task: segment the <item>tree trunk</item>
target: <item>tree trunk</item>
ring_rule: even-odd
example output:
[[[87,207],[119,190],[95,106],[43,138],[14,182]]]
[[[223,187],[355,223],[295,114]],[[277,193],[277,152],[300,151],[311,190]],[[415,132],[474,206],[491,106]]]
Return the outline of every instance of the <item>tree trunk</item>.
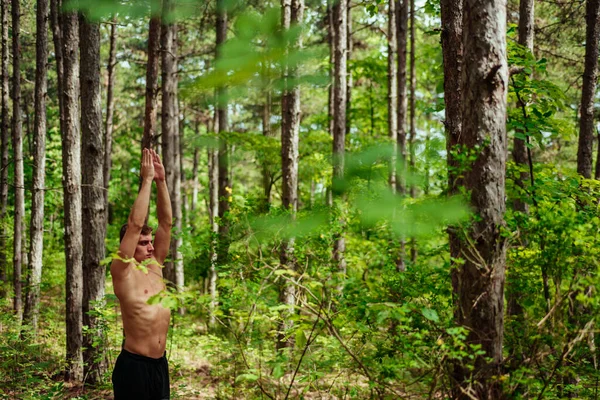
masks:
[[[230,207],[231,190],[232,191],[229,172],[230,166],[228,143],[223,134],[229,130],[228,121],[228,106],[225,99],[226,93],[226,89],[222,87],[217,90],[217,119],[219,139],[218,170],[218,214],[220,223],[218,229],[217,264],[222,265],[226,264],[228,259],[229,243],[229,233],[230,225],[228,214]],[[217,0],[217,7],[216,38],[216,59],[220,58],[221,54],[221,45],[225,42],[227,35],[227,14],[224,0]]]
[[[333,116],[334,114],[334,85],[333,74],[335,62],[335,48],[336,44],[335,35],[335,26],[333,8],[336,0],[327,0],[327,16],[328,32],[329,54],[329,76],[328,99],[328,132],[333,138],[334,124]]]
[[[465,262],[457,267],[453,282],[457,324],[467,329],[467,343],[480,346],[483,353],[474,359],[474,371],[457,364],[454,371],[455,385],[454,390],[455,398],[464,399],[471,398],[502,399],[502,384],[498,378],[502,375],[503,316],[506,240],[502,234],[505,201],[506,131],[505,125],[508,72],[506,57],[506,3],[502,0],[480,2],[476,0],[466,0],[464,4],[463,29],[464,68],[461,77],[462,101],[462,131],[457,143],[468,151],[473,151],[478,145],[477,158],[465,174],[465,188],[471,195],[471,206],[478,217],[465,232],[459,243],[459,255]]]
[[[519,44],[528,48],[533,54],[534,32],[534,0],[521,0],[520,2],[518,31],[519,35],[518,40]],[[528,165],[528,158],[526,141],[520,138],[515,136],[513,142],[513,158],[515,163],[518,168],[523,169]],[[513,203],[515,211],[519,211],[528,214],[529,210],[528,204],[521,199],[515,199]],[[529,172],[520,172],[515,184],[521,188],[525,188],[530,177]],[[520,108],[526,105],[519,101],[517,105]],[[509,313],[512,308],[509,302]],[[527,132],[519,131],[522,135]]]
[[[63,185],[65,221],[66,288],[66,318],[67,350],[66,354],[67,368],[65,379],[69,381],[81,381],[83,377],[82,356],[82,306],[83,288],[82,265],[82,203],[81,180],[81,142],[79,124],[79,67],[78,50],[79,46],[78,17],[76,12],[71,11],[61,14],[61,24],[63,65],[62,100],[64,122],[62,131]]]
[[[397,92],[398,88],[397,79],[398,79],[397,66],[397,25],[396,0],[389,0],[388,5],[388,32],[387,30],[388,57],[387,61],[388,73],[388,135],[391,142],[395,144],[397,140],[398,130],[398,115],[397,111],[398,103],[398,96]],[[396,164],[397,156],[396,151],[397,147],[394,144],[391,162],[391,166],[389,178],[389,183],[391,188],[395,193],[396,185]]]
[[[410,42],[411,46],[410,55],[410,123],[409,146],[409,152],[410,174],[412,175],[416,174],[416,164],[415,153],[416,139],[415,112],[416,108],[415,104],[416,94],[416,87],[415,42],[415,0],[410,0]],[[417,245],[416,238],[412,237],[410,241],[410,248],[411,262],[414,264],[417,258]],[[411,198],[416,198],[416,187],[414,183],[411,183],[410,188],[410,194]]]
[[[282,115],[281,138],[282,182],[282,207],[290,212],[291,218],[295,219],[298,206],[298,168],[299,146],[300,106],[300,88],[292,83],[296,75],[296,68],[289,67],[283,70],[283,78],[286,82],[281,101]],[[296,289],[291,275],[288,280],[283,280],[279,286],[279,302],[289,307],[282,313],[282,319],[279,329],[277,341],[277,349],[293,346],[293,341],[284,339],[288,336],[285,332],[293,325],[290,319],[295,303]],[[302,22],[304,7],[303,0],[282,0],[282,30],[288,30],[293,26]],[[295,271],[296,267],[294,255],[294,246],[295,238],[283,238],[280,249],[280,268]],[[296,42],[290,44],[286,51],[286,56],[300,48],[302,44],[300,37]]]
[[[8,282],[7,279],[7,271],[8,267],[7,258],[7,220],[8,186],[8,167],[9,133],[10,129],[9,116],[9,68],[8,21],[8,12],[9,0],[1,0],[2,38],[2,50],[1,73],[2,78],[1,109],[1,131],[0,135],[1,141],[0,155],[1,159],[0,184],[0,221],[1,225],[0,236],[0,299],[6,296]]]
[[[197,145],[194,148],[193,160],[192,175],[192,193],[190,206],[190,210],[192,215],[196,209],[197,202],[198,196],[198,187],[199,183],[198,178],[199,154],[199,149]],[[196,138],[200,136],[199,122],[197,119],[195,122],[195,132]]]
[[[14,210],[13,265],[14,309],[18,319],[22,319],[22,274],[23,252],[26,246],[23,246],[24,220],[25,209],[24,196],[23,146],[21,113],[20,104],[21,100],[20,71],[21,52],[20,41],[20,4],[19,0],[12,0],[12,31],[13,67],[13,83],[12,98],[13,104],[12,131],[13,148],[14,176],[15,203]]]
[[[397,150],[396,175],[395,180],[396,188],[396,192],[402,195],[406,195],[406,177],[405,179],[407,161],[406,142],[407,100],[407,56],[408,22],[408,0],[396,0],[395,6],[396,18],[396,27],[397,31],[396,36],[397,43],[396,47],[398,60],[397,73],[397,104],[396,108],[397,116],[397,134],[396,138]],[[400,240],[398,253],[396,257],[396,271],[401,272],[406,271],[405,252],[405,241],[403,237]]]
[[[27,293],[24,314],[24,321],[32,326],[33,333],[37,331],[40,289],[42,270],[44,211],[45,161],[46,139],[46,111],[47,77],[48,47],[47,20],[49,7],[47,0],[38,0],[36,12],[36,67],[34,119],[33,182],[30,229],[30,255],[29,260],[30,264],[27,285]]]
[[[145,111],[144,128],[142,143],[142,148],[152,148],[155,140],[157,117],[157,106],[158,84],[160,54],[161,38],[161,17],[155,13],[154,9],[149,24],[149,30],[147,56],[146,83]],[[163,53],[163,58],[166,56]]]
[[[334,89],[333,96],[333,175],[334,181],[344,179],[345,137],[346,131],[347,65],[347,32],[348,0],[339,0],[332,6],[335,49],[333,85]],[[346,263],[344,255],[345,251],[345,239],[342,231],[334,237],[333,252],[333,260],[341,277],[345,276],[346,272]],[[341,222],[342,227],[345,223]]]
[[[162,117],[161,115],[163,160],[165,167],[167,184],[169,189],[174,220],[170,251],[172,261],[165,263],[165,277],[179,288],[184,286],[183,262],[182,257],[179,251],[182,241],[181,235],[182,219],[180,166],[179,139],[179,117],[177,87],[178,83],[177,70],[177,25],[172,22],[166,22],[172,14],[174,5],[171,0],[165,0],[163,4],[163,24],[161,28],[162,64]]]
[[[462,117],[462,100],[460,80],[461,80],[463,53],[462,40],[462,27],[463,23],[462,0],[441,0],[442,32],[441,36],[443,57],[444,79],[445,121],[444,121],[446,140],[446,145],[448,172],[448,195],[458,194],[458,188],[464,183],[458,172],[459,163],[455,156],[459,139],[461,135]],[[459,239],[455,229],[449,228],[449,243],[451,259],[456,259],[460,256],[459,251]],[[456,268],[452,268],[453,286],[457,285],[456,281],[458,277]]]
[[[83,324],[89,328],[83,338],[85,375],[87,383],[94,384],[101,382],[106,366],[104,362],[104,345],[94,346],[95,338],[103,336],[101,325],[97,317],[92,314],[96,303],[102,302],[104,298],[105,276],[105,266],[101,263],[105,256],[106,216],[104,192],[104,148],[102,130],[100,71],[100,29],[98,23],[92,23],[82,16],[80,20],[80,42],[81,68],[80,75],[81,97],[82,157],[83,166],[82,187],[82,217],[87,227],[83,231],[83,272],[84,276],[83,295]]]
[[[592,153],[594,133],[594,100],[596,88],[600,33],[600,0],[586,0],[586,41],[584,71],[580,112],[581,112],[580,123],[579,141],[577,161],[577,172],[585,178],[590,179],[592,172]]]
[[[209,327],[214,328],[216,324],[216,311],[218,303],[217,282],[217,264],[218,230],[217,217],[219,213],[218,209],[219,205],[219,172],[218,168],[219,164],[219,154],[218,149],[208,147],[208,168],[209,200],[209,213],[211,234],[210,255],[209,284],[209,292],[211,297]],[[215,114],[215,122],[218,121],[218,110]],[[214,123],[213,130],[218,130]],[[208,127],[207,131],[212,131]]]
[[[348,71],[347,75],[346,90],[346,136],[350,134],[350,130],[351,126],[350,124],[351,118],[350,108],[351,108],[353,81],[352,73]],[[352,55],[353,48],[352,33],[352,13],[351,0],[348,0],[347,13],[347,26],[346,31],[347,43],[346,52],[347,64],[350,60]]]
[[[112,145],[113,127],[114,105],[114,95],[116,59],[116,17],[113,17],[110,32],[109,58],[107,65],[108,78],[106,108],[104,152],[104,168],[103,172],[104,184],[104,197],[106,217],[106,225],[110,224],[109,215],[109,199],[108,194],[110,183],[112,163]]]

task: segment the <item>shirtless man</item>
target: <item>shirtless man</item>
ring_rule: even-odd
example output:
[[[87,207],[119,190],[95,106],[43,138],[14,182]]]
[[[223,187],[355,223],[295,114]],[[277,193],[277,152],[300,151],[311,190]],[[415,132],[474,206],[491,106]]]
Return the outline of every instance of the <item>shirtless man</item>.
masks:
[[[115,400],[161,400],[170,398],[168,367],[165,350],[170,318],[170,310],[158,305],[148,305],[147,299],[165,289],[161,267],[169,251],[172,221],[171,204],[165,180],[165,169],[155,150],[143,149],[141,172],[142,184],[126,224],[121,228],[121,239],[118,258],[112,259],[111,272],[115,293],[119,300],[121,308],[125,339],[122,351],[117,359],[112,378]],[[157,187],[157,205],[158,227],[154,243],[152,239],[152,228],[145,225],[153,180]]]

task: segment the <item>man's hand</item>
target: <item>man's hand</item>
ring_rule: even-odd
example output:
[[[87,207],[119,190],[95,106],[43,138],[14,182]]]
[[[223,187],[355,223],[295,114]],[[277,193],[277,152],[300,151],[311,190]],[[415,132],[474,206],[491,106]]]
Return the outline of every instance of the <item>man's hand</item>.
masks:
[[[156,178],[156,174],[155,167],[153,161],[151,150],[147,149],[143,149],[141,169],[140,173],[141,173],[142,180],[147,179],[151,180]],[[163,169],[163,175],[164,173],[164,167]]]
[[[152,160],[154,168],[155,173],[154,178],[155,181],[165,181],[166,177],[166,175],[164,167],[159,156],[154,150],[150,150],[150,151],[152,155]]]

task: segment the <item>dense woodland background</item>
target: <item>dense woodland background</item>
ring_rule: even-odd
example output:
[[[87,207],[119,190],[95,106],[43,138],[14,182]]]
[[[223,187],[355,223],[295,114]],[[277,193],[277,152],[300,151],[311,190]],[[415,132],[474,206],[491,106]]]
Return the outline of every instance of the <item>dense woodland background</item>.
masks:
[[[597,342],[600,295],[597,290],[600,249],[600,158],[594,153],[600,134],[596,92],[600,36],[600,0],[334,0],[235,1],[1,0],[0,266],[0,399],[111,398],[110,374],[122,340],[119,308],[106,267],[118,249],[118,233],[137,194],[142,147],[157,148],[164,162],[173,206],[174,235],[164,273],[170,289],[150,301],[173,309],[168,347],[174,398],[294,398],[519,399],[598,398],[600,377]],[[157,224],[152,206],[149,224]]]

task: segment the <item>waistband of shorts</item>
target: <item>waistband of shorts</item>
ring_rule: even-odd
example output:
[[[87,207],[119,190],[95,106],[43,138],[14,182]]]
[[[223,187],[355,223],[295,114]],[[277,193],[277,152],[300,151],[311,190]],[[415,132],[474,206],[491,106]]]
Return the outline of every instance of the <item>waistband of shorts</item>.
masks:
[[[150,363],[154,364],[163,362],[166,358],[166,350],[163,356],[159,358],[153,358],[141,355],[127,351],[126,349],[122,348],[121,350],[121,354],[131,359],[142,362],[146,363]]]

